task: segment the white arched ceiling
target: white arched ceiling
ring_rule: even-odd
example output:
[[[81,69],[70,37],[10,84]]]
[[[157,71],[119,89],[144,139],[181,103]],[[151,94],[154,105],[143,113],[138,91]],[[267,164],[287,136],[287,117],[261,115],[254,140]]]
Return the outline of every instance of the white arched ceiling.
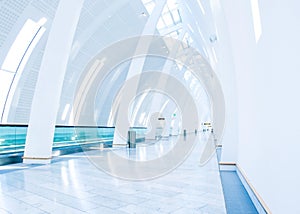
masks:
[[[58,114],[57,123],[64,124],[72,124],[72,119],[69,119],[71,114],[71,108],[68,113],[64,121],[62,119],[62,114],[68,104],[72,103],[76,84],[81,73],[89,61],[104,48],[117,41],[128,37],[135,36],[140,34],[147,20],[148,14],[141,1],[125,1],[121,4],[120,1],[107,2],[109,1],[94,1],[93,4],[89,1],[85,1],[84,9],[82,12],[79,22],[78,29],[76,33],[73,45],[73,48],[66,75],[63,90],[63,95],[61,98],[61,105]],[[107,102],[104,106],[109,114],[110,104],[109,106],[110,101],[108,99]],[[108,89],[112,87],[116,87],[115,84],[121,84],[121,82],[114,82],[110,85],[107,85]],[[128,71],[120,71],[121,76]],[[102,126],[107,124],[101,122]],[[102,119],[107,116],[100,116]],[[89,11],[91,10],[95,11],[92,13]],[[142,15],[143,12],[147,15]],[[123,79],[117,78],[121,81]]]
[[[73,43],[73,47],[65,77],[57,120],[57,124],[68,124],[71,111],[71,107],[75,86],[81,72],[90,59],[105,47],[117,40],[124,38],[141,34],[150,15],[153,15],[153,9],[157,3],[152,0],[109,1],[105,0],[100,1],[86,0],[83,7]],[[36,80],[49,30],[53,17],[55,13],[58,1],[19,1],[17,5],[12,0],[1,1],[1,9],[9,11],[1,14],[2,16],[11,11],[15,18],[15,22],[7,22],[6,25],[10,25],[11,30],[3,39],[2,45],[4,49],[9,49],[14,39],[21,28],[23,23],[29,18],[37,21],[44,17],[48,20],[45,25],[46,30],[45,34],[35,48],[25,67],[24,72],[17,85],[15,92],[11,92],[12,99],[11,104],[8,108],[7,118],[6,122],[15,123],[28,123],[30,108]],[[203,45],[196,43],[198,37],[189,30],[186,23],[190,22],[194,18],[186,8],[196,8],[195,14],[200,14],[199,19],[201,16],[201,7],[195,2],[191,7],[189,2],[172,0],[168,0],[157,22],[156,27],[152,33],[170,36],[177,38],[184,27],[188,33],[184,35],[184,40],[193,46],[197,46],[200,51]],[[0,51],[0,61],[2,63],[7,53]],[[199,31],[199,27],[195,27],[193,22],[188,26],[191,26]],[[148,65],[146,60],[144,66],[146,71]],[[1,22],[5,21],[4,17],[1,17]],[[206,31],[202,26],[201,32]],[[2,34],[7,31],[3,30]],[[109,88],[113,87],[113,84]]]
[[[117,41],[122,39],[147,33],[168,36],[183,40],[187,46],[193,46],[205,56],[216,69],[217,75],[220,62],[217,56],[218,49],[217,42],[223,38],[218,38],[215,30],[214,17],[211,9],[212,5],[208,2],[199,0],[197,2],[174,0],[167,0],[165,6],[162,2],[133,0],[127,1],[112,1],[104,0],[100,1],[86,0],[83,6],[76,31],[63,85],[57,117],[57,124],[68,124],[72,125],[72,104],[76,86],[81,74],[88,62],[104,48]],[[17,88],[18,93],[14,93],[12,104],[9,109],[8,122],[13,122],[28,123],[29,114],[32,97],[24,95],[24,92],[29,91],[33,94],[37,73],[33,75],[29,73],[20,77],[20,83]],[[38,72],[43,52],[47,36],[44,36],[29,59],[25,71],[35,68]],[[125,66],[119,71],[121,76],[115,77],[116,81],[111,81],[105,90],[116,93],[116,84],[120,85],[131,69],[129,68],[135,64],[131,62],[129,66]],[[150,59],[143,60],[140,66],[144,71],[149,70],[148,65],[157,65],[157,69],[163,68],[166,60],[154,60]],[[99,104],[99,108],[108,115],[110,111],[111,94],[107,93],[106,96],[109,99],[103,100],[103,104]],[[183,68],[181,65],[177,65],[170,72],[174,75],[177,71],[180,76]],[[108,117],[97,115],[101,125],[105,125],[105,121]],[[31,81],[32,84],[30,90],[26,90],[23,83]],[[160,5],[163,6],[162,10],[155,11],[155,8]],[[51,25],[51,17],[48,17],[47,25]],[[151,24],[152,30],[144,28]],[[29,63],[34,60],[36,54],[36,59],[33,63]],[[55,9],[51,11],[54,15]],[[46,5],[51,3],[43,3]],[[115,90],[107,90],[113,88]]]
[[[84,5],[76,32],[73,46],[73,50],[65,78],[60,107],[57,122],[60,124],[67,124],[70,111],[66,111],[66,106],[71,103],[73,95],[73,87],[76,83],[80,73],[90,58],[91,58],[104,47],[117,40],[131,36],[139,35],[148,16],[140,15],[144,12],[148,14],[142,2],[138,1],[100,1],[87,0]],[[5,0],[0,2],[0,29],[0,45],[1,49],[0,56],[0,63],[2,64],[9,49],[17,35],[27,19],[31,19],[37,22],[44,16],[47,20],[45,27],[46,31],[44,35],[36,46],[29,59],[15,91],[10,93],[13,98],[10,106],[6,107],[9,111],[7,121],[2,122],[27,124],[29,119],[29,114],[35,85],[44,49],[47,39],[47,35],[49,31],[53,17],[56,11],[58,0],[49,1],[31,0],[22,0],[18,1],[10,0]],[[12,78],[10,73],[0,70],[1,78],[7,85],[1,84],[1,97],[7,97],[4,93],[10,85]]]

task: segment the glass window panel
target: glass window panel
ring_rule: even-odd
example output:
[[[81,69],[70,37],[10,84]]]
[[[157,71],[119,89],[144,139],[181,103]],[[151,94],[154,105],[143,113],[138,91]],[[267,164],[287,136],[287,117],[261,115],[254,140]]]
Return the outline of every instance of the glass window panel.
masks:
[[[167,3],[168,6],[170,10],[174,10],[174,9],[178,8],[178,4],[176,0],[168,0]]]
[[[166,4],[162,12],[162,14],[168,13],[169,11],[169,9]]]
[[[153,0],[142,0],[143,4],[145,4],[152,1]]]
[[[6,57],[2,66],[2,69],[15,72],[25,52],[31,41],[34,37],[40,26],[36,23],[30,19],[28,19],[19,33],[13,44],[10,49]]]
[[[173,37],[171,38],[176,38],[177,40],[178,36],[178,35],[176,31],[169,34],[169,36]]]
[[[171,17],[170,13],[165,14],[163,15],[163,19],[166,25],[166,26],[170,26],[174,25],[174,23]]]
[[[160,18],[157,24],[157,29],[160,29],[158,30],[165,28],[166,27],[162,19],[163,18]]]
[[[8,91],[14,76],[14,73],[4,71],[0,70],[0,111],[2,114],[4,105],[7,95]]]
[[[181,18],[178,12],[178,10],[175,10],[171,11],[175,24],[176,23],[177,23],[181,22]]]
[[[155,6],[155,4],[153,1],[145,5],[146,8],[149,14],[151,14]]]

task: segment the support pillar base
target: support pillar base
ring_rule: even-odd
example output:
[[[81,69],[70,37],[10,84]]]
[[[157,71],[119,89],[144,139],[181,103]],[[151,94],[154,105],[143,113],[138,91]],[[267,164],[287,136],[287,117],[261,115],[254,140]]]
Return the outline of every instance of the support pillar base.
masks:
[[[23,161],[23,163],[28,164],[50,164],[51,162],[52,157],[47,158],[43,157],[22,157]]]

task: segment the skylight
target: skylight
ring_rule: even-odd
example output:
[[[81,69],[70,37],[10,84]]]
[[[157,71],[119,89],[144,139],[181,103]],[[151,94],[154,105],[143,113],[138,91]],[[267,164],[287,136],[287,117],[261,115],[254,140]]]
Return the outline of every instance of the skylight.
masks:
[[[203,6],[201,2],[201,0],[197,0],[197,1],[202,13],[204,14],[202,15],[205,15],[205,11]]]
[[[142,0],[142,2],[144,5],[149,15],[150,13],[150,16],[155,6],[155,2],[152,0]]]
[[[258,42],[261,36],[262,32],[261,20],[260,15],[258,0],[251,0],[252,15],[253,19],[254,30],[256,43]]]
[[[67,114],[68,113],[70,108],[70,104],[66,104],[61,118],[64,122],[65,121]]]
[[[171,32],[177,31],[182,28],[182,24],[181,26],[182,21],[179,9],[177,0],[168,0],[164,8],[161,16],[157,24],[157,28],[160,34],[161,35],[166,36],[164,35],[176,36],[176,34],[175,33],[171,34],[169,30],[169,28],[173,28]],[[177,35],[178,37],[178,32]]]
[[[16,72],[20,62],[21,61],[26,50],[30,44],[40,27],[37,23],[30,19],[28,19],[19,33],[11,47],[1,67],[2,70],[6,70],[9,71]]]
[[[162,16],[164,17],[162,17],[164,22],[166,26],[170,26],[174,25],[174,22],[170,14],[171,13],[167,13]]]
[[[0,98],[1,123],[6,122],[7,111],[5,115],[5,107],[10,105],[12,100],[12,96],[17,86],[18,81],[29,58],[33,50],[45,31],[45,28],[41,26],[46,23],[47,19],[42,17],[38,22],[36,22],[30,19],[27,20],[17,36],[15,40],[11,46],[1,67],[0,78],[1,91]]]
[[[1,70],[0,71],[0,109],[2,114],[4,103],[5,105],[6,96],[9,90],[9,87],[13,79],[14,75],[14,73]]]
[[[183,43],[183,48],[187,48],[190,47],[193,41],[193,40],[190,35],[190,34],[186,32],[184,35],[183,39],[184,45]]]

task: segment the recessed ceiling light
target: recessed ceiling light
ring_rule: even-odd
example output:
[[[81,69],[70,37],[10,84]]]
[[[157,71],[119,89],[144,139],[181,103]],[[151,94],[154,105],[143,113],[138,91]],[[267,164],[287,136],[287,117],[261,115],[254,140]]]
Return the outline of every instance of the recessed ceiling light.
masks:
[[[217,41],[217,37],[214,33],[213,35],[211,35],[209,39],[211,43],[213,43]]]
[[[144,11],[143,13],[142,11],[141,16],[146,17],[147,15]]]

